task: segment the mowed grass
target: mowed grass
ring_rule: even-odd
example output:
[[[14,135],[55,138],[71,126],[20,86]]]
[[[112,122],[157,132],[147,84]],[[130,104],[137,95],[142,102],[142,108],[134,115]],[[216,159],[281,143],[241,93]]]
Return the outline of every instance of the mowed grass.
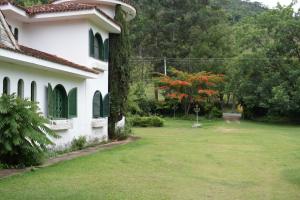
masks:
[[[177,200],[193,199],[197,200],[210,199],[230,200],[237,199],[246,200],[250,199],[257,200],[300,200],[300,126],[288,126],[270,125],[248,122],[226,124],[222,121],[204,122],[204,129],[191,129],[192,121],[167,120],[166,127],[162,128],[135,129],[136,135],[143,138],[134,143],[62,163],[54,166],[6,179],[0,180],[0,199],[10,200],[15,199],[25,200],[44,199],[70,199],[74,200],[81,199],[99,199],[134,200],[151,199],[155,200],[168,199]]]

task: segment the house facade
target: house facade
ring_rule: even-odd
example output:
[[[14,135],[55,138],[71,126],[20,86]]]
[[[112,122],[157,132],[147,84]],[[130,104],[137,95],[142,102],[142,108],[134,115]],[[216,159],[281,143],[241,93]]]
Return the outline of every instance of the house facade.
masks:
[[[51,120],[50,128],[57,132],[61,137],[54,140],[57,148],[64,148],[69,145],[74,138],[85,136],[89,141],[98,140],[107,140],[108,134],[107,128],[109,103],[108,80],[109,33],[119,34],[122,29],[114,19],[116,5],[120,5],[125,12],[127,21],[133,19],[136,14],[136,9],[126,1],[112,0],[57,0],[49,4],[23,8],[7,0],[0,0],[0,17],[1,21],[0,28],[0,94],[15,94],[19,97],[28,99],[37,102],[43,115]]]

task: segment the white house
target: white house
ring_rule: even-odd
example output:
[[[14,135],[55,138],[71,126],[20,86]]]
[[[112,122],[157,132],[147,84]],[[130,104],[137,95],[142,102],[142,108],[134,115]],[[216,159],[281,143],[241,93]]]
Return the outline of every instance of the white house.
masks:
[[[51,120],[51,128],[60,134],[61,138],[54,141],[57,148],[62,148],[70,144],[73,139],[83,135],[89,140],[106,140],[108,135],[107,126],[107,120],[109,100],[108,95],[108,71],[109,33],[120,33],[121,29],[114,19],[116,5],[120,5],[126,13],[126,17],[129,21],[136,16],[136,9],[126,1],[112,0],[57,0],[49,4],[23,8],[7,0],[0,0],[0,86],[0,94],[16,94],[20,97],[29,99],[38,102],[42,113]]]

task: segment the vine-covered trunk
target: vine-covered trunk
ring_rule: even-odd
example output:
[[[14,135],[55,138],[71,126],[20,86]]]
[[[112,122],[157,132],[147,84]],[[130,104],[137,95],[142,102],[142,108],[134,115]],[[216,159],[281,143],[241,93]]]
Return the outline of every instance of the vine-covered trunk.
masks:
[[[110,112],[109,116],[108,129],[109,139],[116,139],[116,123],[121,120],[123,116],[125,116],[127,100],[129,89],[130,75],[129,60],[130,54],[129,37],[128,32],[127,23],[125,19],[125,14],[120,5],[116,5],[116,14],[115,19],[119,24],[121,28],[121,34],[110,34],[109,39],[109,44],[110,48],[109,55],[109,82],[110,104]]]

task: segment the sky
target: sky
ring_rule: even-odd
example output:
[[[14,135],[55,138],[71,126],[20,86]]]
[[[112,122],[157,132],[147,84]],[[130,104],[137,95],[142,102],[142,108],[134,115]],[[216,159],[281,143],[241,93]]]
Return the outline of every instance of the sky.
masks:
[[[254,1],[260,2],[265,5],[271,8],[276,7],[277,3],[278,2],[282,4],[283,5],[288,5],[293,1],[291,0],[249,0],[251,1],[255,2]],[[295,10],[298,10],[300,7],[300,0],[298,0],[299,4],[298,2],[296,6],[295,5]]]

